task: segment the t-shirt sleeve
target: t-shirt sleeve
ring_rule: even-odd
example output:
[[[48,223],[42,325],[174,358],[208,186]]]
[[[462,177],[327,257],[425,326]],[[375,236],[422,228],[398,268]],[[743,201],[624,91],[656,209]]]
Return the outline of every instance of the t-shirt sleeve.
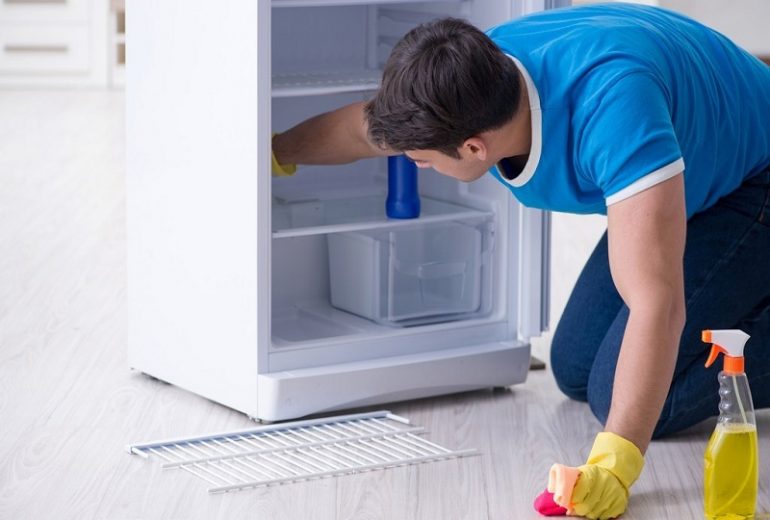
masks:
[[[601,190],[608,206],[631,196],[681,173],[684,169],[684,161],[674,130],[667,95],[658,82],[647,73],[635,72],[623,77],[607,87],[590,107],[583,107],[585,115],[583,124],[577,123],[577,160],[580,171]]]

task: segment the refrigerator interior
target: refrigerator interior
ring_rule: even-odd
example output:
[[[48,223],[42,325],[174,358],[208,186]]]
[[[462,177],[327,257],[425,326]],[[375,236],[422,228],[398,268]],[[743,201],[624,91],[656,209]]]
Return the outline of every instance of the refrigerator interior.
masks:
[[[312,367],[339,360],[350,361],[454,347],[483,342],[515,339],[516,293],[518,211],[507,190],[501,188],[490,176],[467,185],[431,170],[418,171],[422,211],[419,220],[387,220],[384,207],[387,190],[387,159],[377,158],[339,166],[301,166],[294,177],[272,179],[271,308],[271,370]],[[307,118],[352,102],[370,99],[378,82],[384,62],[396,41],[413,26],[439,16],[461,16],[484,28],[511,15],[509,2],[475,2],[461,1],[354,3],[274,0],[271,16],[272,104],[272,131],[280,132]]]

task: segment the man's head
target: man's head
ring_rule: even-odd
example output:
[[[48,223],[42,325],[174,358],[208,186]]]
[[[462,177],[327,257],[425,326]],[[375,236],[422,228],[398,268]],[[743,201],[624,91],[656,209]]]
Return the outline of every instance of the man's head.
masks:
[[[516,114],[521,94],[518,71],[514,63],[481,31],[462,20],[446,18],[418,26],[405,35],[395,46],[385,66],[381,87],[375,97],[365,106],[370,139],[378,145],[406,153],[421,166],[432,166],[441,172],[463,180],[473,180],[481,176],[499,157],[490,157],[484,136],[511,121]]]

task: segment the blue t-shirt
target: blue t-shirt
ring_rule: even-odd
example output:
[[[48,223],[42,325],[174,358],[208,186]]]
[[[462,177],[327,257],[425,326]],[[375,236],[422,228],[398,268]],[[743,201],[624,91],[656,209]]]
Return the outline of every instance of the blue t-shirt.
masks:
[[[523,17],[490,29],[487,34],[517,64],[528,86],[532,119],[532,146],[524,168],[510,180],[495,167],[491,171],[526,206],[575,213],[606,213],[606,207],[684,171],[687,216],[705,209],[770,164],[770,68],[716,32],[684,16],[663,9],[637,5],[611,4],[554,10]]]

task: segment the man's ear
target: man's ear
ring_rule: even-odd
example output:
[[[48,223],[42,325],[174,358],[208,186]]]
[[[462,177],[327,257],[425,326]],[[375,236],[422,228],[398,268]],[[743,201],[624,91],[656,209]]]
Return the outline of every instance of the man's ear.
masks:
[[[464,143],[463,142],[461,155],[474,158],[481,161],[486,161],[488,154],[487,146],[483,139],[477,136],[469,137]]]

